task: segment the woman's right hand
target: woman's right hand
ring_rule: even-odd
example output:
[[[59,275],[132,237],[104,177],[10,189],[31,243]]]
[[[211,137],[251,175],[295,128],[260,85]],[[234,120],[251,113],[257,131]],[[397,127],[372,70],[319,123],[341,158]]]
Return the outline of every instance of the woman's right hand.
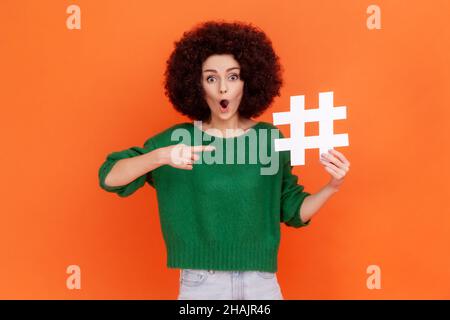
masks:
[[[170,145],[172,146],[163,147],[159,149],[161,159],[161,163],[169,165],[175,168],[183,169],[188,170],[192,170],[193,162],[199,159],[199,155],[194,152],[212,151],[215,150],[215,146],[206,145],[190,146],[183,144]]]

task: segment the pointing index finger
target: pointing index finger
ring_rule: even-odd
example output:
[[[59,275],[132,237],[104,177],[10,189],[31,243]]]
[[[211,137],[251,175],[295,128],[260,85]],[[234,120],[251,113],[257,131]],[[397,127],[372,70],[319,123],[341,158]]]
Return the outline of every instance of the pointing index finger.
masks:
[[[207,145],[199,145],[197,146],[192,146],[191,149],[192,152],[211,151],[212,151],[216,149],[215,146]]]

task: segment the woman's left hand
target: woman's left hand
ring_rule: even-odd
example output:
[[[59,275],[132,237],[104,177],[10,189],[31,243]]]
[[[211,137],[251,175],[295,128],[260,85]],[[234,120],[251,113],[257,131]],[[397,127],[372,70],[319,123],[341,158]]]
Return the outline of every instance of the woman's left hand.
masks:
[[[343,182],[345,177],[349,170],[350,162],[345,158],[343,154],[335,150],[330,149],[328,153],[322,154],[320,162],[324,167],[325,169],[332,177],[328,185],[333,188],[337,190]]]

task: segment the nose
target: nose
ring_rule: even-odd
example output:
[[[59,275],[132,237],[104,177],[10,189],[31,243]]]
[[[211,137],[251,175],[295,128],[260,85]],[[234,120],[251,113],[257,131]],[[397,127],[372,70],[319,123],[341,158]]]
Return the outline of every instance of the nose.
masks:
[[[227,89],[225,85],[225,81],[222,81],[220,87],[220,93],[226,93],[227,91]]]

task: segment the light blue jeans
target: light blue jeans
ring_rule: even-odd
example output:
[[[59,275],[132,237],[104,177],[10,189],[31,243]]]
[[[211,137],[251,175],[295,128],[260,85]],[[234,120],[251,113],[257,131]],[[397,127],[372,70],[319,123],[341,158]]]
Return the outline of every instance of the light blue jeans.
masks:
[[[278,281],[276,274],[271,272],[253,271],[224,271],[212,270],[190,269],[180,269],[179,291],[178,300],[284,300]]]

